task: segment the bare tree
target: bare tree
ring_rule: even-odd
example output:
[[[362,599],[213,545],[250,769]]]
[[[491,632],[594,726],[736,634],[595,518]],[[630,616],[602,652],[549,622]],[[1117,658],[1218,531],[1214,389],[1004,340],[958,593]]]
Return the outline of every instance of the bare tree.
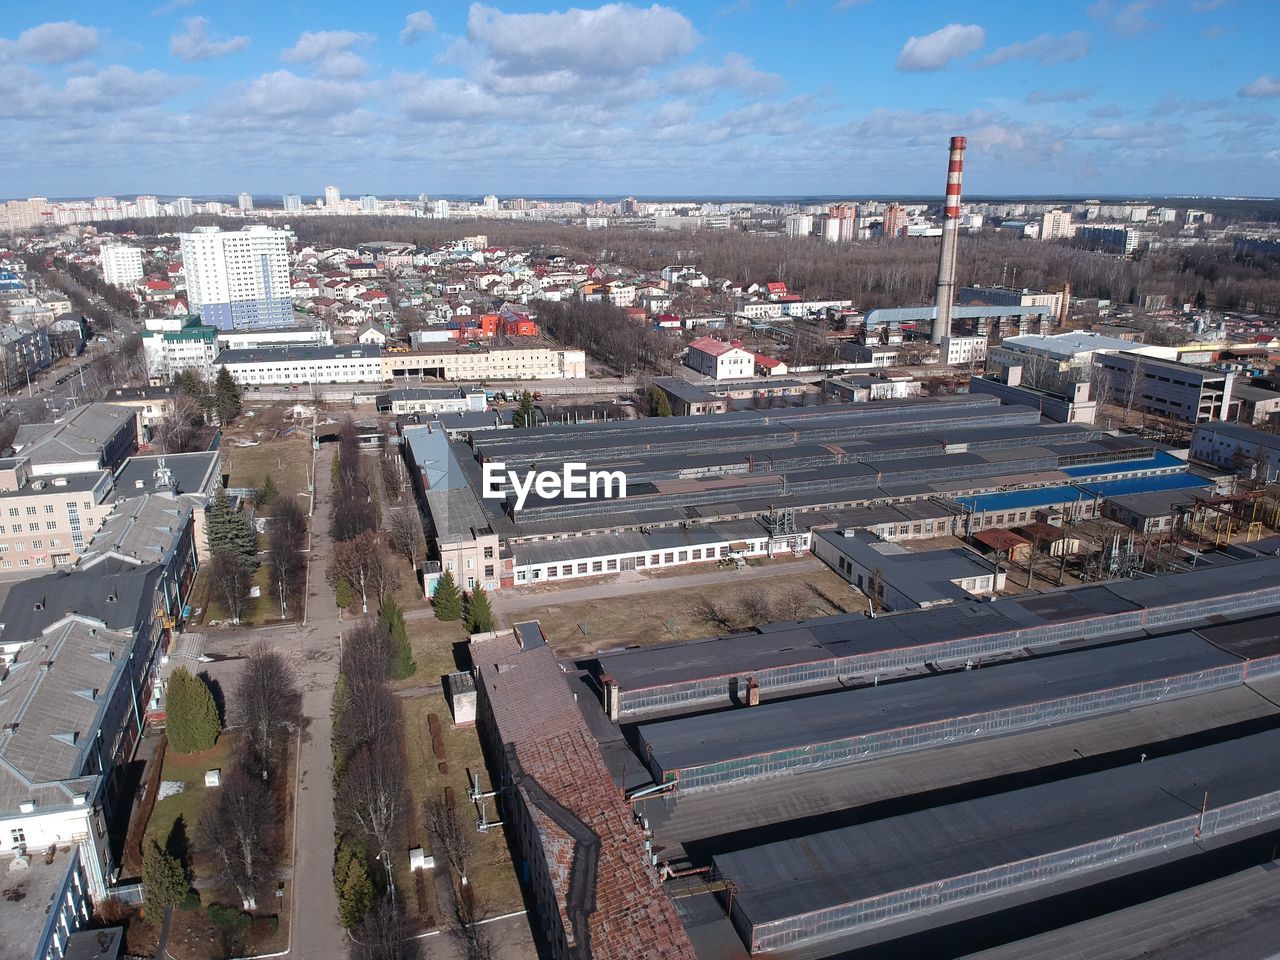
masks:
[[[388,539],[393,549],[406,558],[416,571],[418,559],[425,551],[424,535],[420,514],[415,504],[410,506],[392,508],[386,512],[386,530]]]
[[[327,574],[330,583],[334,584],[343,579],[360,591],[363,611],[367,613],[370,596],[376,597],[379,605],[384,597],[398,585],[398,577],[388,561],[383,543],[379,535],[372,531],[365,531],[349,541],[334,542]]]
[[[404,788],[404,773],[399,746],[399,737],[383,735],[366,742],[353,753],[343,773],[335,800],[335,810],[339,825],[368,836],[379,851],[389,851],[394,847],[393,841],[403,810]],[[396,703],[396,725],[402,722]]]
[[[725,609],[713,598],[705,594],[701,594],[694,598],[690,605],[690,613],[698,621],[728,631],[736,630],[736,624],[729,611]]]
[[[235,699],[241,720],[246,730],[250,757],[253,761],[256,773],[264,779],[274,770],[284,752],[285,732],[301,720],[301,695],[292,669],[282,654],[263,643],[258,643],[251,649],[236,687]]]
[[[214,594],[223,605],[233,623],[239,623],[243,616],[250,600],[251,573],[238,557],[228,552],[219,552],[214,555],[210,562],[210,584]]]
[[[812,609],[812,598],[807,590],[797,584],[785,591],[777,600],[778,613],[783,620],[800,620],[808,616]]]
[[[420,955],[420,942],[415,937],[415,929],[399,903],[389,897],[380,899],[368,913],[352,937],[354,945],[353,957],[357,960],[416,960]]]
[[[402,720],[398,699],[385,683],[380,683],[362,690],[354,689],[348,701],[343,705],[336,719],[333,735],[334,746],[342,757],[352,756],[360,747],[389,734]]]
[[[751,626],[755,626],[772,621],[775,617],[773,608],[768,596],[758,590],[748,590],[738,595],[738,605],[747,624]]]
[[[452,937],[461,949],[466,960],[494,960],[495,946],[485,922],[488,912],[471,885],[454,887]]]
[[[306,537],[306,513],[293,496],[284,496],[275,507],[271,516],[268,538],[272,583],[282,607],[286,608],[291,600],[297,608],[302,605],[306,570],[306,559],[302,551],[302,545]]]
[[[458,815],[456,808],[447,804],[442,797],[432,797],[425,800],[424,811],[428,831],[443,850],[445,858],[463,887],[469,886],[468,871],[474,851],[475,827]]]
[[[278,821],[267,786],[262,780],[237,765],[224,775],[221,785],[207,803],[198,828],[202,845],[219,865],[221,878],[233,886],[245,910],[253,910],[267,875],[274,847],[274,831],[271,826]]]
[[[191,442],[203,420],[203,413],[198,403],[188,393],[178,393],[171,399],[171,412],[157,425],[156,439],[163,453],[181,453],[189,451]]]

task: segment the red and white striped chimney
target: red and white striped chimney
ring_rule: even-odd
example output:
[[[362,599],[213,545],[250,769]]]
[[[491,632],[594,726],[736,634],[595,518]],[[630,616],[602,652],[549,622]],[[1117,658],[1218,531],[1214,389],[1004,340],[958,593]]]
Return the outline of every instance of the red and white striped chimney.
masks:
[[[963,165],[966,138],[962,136],[953,136],[950,141],[949,165],[946,188],[936,300],[936,315],[931,332],[931,343],[940,344],[945,337],[950,335],[952,309],[954,304],[958,230],[961,211],[961,196]]]

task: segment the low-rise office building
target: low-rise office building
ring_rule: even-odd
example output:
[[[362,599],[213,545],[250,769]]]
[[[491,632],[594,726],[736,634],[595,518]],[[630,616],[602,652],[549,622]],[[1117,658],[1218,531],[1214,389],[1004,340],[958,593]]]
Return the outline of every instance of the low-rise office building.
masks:
[[[347,345],[343,346],[278,346],[222,351],[214,362],[216,367],[226,369],[241,385],[295,384],[379,383],[382,378],[382,363],[378,346]]]
[[[755,372],[755,355],[742,347],[739,341],[728,342],[709,337],[699,337],[690,343],[684,359],[685,365],[702,374],[717,380],[737,378],[741,379],[753,377]]]
[[[423,377],[453,381],[474,381],[560,379],[583,379],[586,375],[585,351],[561,347],[541,337],[511,337],[502,345],[443,343],[422,345],[412,353],[388,353],[382,357],[381,379],[389,381],[406,377]]]
[[[1235,420],[1238,414],[1238,403],[1233,397],[1235,375],[1129,352],[1099,355],[1096,362],[1120,384],[1123,396],[1132,391],[1134,408],[1155,415],[1194,424],[1218,420]]]
[[[20,425],[13,442],[15,452],[28,462],[30,474],[35,477],[53,477],[74,473],[92,472],[101,469],[116,470],[137,448],[137,423],[133,409],[106,403],[92,403],[77,407],[51,423],[34,423]]]
[[[381,413],[390,413],[397,416],[408,414],[429,414],[475,412],[482,412],[486,409],[487,399],[484,390],[458,388],[398,388],[376,396],[376,409]]]
[[[1228,469],[1239,475],[1272,483],[1280,479],[1280,436],[1263,432],[1241,424],[1225,423],[1212,423],[1199,425],[1192,434],[1191,458]]]

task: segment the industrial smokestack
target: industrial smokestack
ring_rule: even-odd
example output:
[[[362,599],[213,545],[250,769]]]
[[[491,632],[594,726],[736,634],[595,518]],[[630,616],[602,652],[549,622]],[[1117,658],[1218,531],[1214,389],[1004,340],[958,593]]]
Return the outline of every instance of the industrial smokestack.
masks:
[[[966,142],[965,137],[957,136],[951,138],[937,286],[936,305],[936,316],[931,333],[931,343],[940,345],[943,338],[950,335],[952,308],[954,304],[958,230],[960,213],[963,158]]]

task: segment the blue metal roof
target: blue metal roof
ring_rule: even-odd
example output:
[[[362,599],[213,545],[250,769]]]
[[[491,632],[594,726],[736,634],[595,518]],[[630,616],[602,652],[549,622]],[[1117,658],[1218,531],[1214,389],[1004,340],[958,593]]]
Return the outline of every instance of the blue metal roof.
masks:
[[[1061,485],[1040,488],[954,498],[956,503],[977,513],[1014,509],[1027,509],[1076,502],[1082,500],[1091,499],[1091,495],[1076,487]]]
[[[1173,468],[1185,468],[1186,461],[1164,451],[1154,451],[1154,456],[1148,459],[1089,464],[1061,468],[1061,472],[1073,477],[1089,478],[1103,476],[1109,474]]]
[[[1124,479],[1085,484],[1086,489],[1092,493],[1104,498],[1161,491],[1208,487],[1214,484],[1207,478],[1184,472],[1184,473]]]

